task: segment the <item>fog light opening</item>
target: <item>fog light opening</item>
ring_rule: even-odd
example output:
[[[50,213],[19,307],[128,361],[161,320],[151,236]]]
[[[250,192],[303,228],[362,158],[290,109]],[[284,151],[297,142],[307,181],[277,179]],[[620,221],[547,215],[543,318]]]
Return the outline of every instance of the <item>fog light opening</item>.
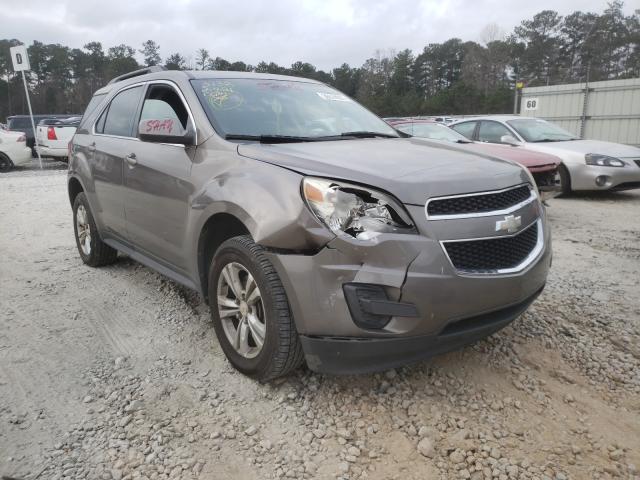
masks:
[[[596,176],[595,182],[598,187],[602,187],[606,185],[609,181],[610,177],[605,175],[601,175],[597,177]]]

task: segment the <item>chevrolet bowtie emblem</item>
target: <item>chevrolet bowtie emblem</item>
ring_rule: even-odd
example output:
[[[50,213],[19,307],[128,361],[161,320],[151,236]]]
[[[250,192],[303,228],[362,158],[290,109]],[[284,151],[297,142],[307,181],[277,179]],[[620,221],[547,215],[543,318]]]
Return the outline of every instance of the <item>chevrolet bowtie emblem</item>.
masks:
[[[508,215],[502,220],[496,222],[495,231],[497,232],[506,230],[509,234],[510,233],[516,232],[521,225],[521,216]]]

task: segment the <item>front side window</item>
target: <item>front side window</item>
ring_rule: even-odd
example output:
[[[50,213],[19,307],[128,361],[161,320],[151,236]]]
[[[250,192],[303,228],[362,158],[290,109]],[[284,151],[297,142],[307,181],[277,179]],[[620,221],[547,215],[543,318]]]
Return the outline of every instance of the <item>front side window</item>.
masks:
[[[222,136],[286,136],[312,138],[333,137],[355,132],[373,132],[385,136],[398,137],[397,132],[375,115],[342,93],[325,85],[300,81],[295,81],[264,79],[201,79],[191,81],[211,123]]]
[[[579,138],[556,125],[541,119],[531,118],[522,118],[518,119],[510,120],[507,123],[527,142],[547,142],[577,140]]]
[[[476,126],[476,121],[472,121],[470,122],[466,122],[454,125],[449,128],[451,128],[465,137],[470,140],[473,140],[473,136]]]
[[[186,108],[175,89],[168,85],[162,84],[152,85],[148,89],[141,113],[141,120],[157,119],[166,120],[171,120],[181,125],[183,129],[187,129],[188,113]]]
[[[142,92],[142,86],[132,87],[119,93],[114,97],[109,106],[98,121],[96,125],[96,132],[111,135],[127,137],[133,136],[133,126],[137,109]],[[101,122],[103,122],[103,128],[101,128]]]
[[[482,142],[495,143],[503,143],[500,137],[507,135],[512,135],[508,128],[501,124],[497,122],[493,121],[481,121],[478,133],[478,140]]]

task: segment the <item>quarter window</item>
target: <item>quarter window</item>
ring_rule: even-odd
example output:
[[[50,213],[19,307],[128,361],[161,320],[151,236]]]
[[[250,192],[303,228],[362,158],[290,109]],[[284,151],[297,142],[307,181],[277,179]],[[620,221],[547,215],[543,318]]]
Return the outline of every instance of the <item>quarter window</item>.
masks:
[[[142,85],[124,90],[116,95],[111,102],[108,110],[103,113],[96,126],[96,132],[105,134],[127,137],[132,137],[133,125],[142,91]],[[105,117],[104,121],[102,117]]]
[[[473,136],[476,125],[477,122],[465,122],[451,126],[452,129],[463,135],[468,139],[473,140]]]

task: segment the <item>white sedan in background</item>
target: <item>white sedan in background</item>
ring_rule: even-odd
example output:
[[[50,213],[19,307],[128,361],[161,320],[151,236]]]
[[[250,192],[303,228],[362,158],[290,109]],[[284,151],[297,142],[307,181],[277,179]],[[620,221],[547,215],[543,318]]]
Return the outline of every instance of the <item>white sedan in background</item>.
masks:
[[[26,144],[26,135],[21,132],[16,132],[0,129],[0,172],[5,172],[10,170],[15,166],[23,165],[31,161],[32,157],[31,149]]]
[[[560,169],[561,187],[564,194],[577,190],[602,190],[619,191],[640,188],[640,148],[622,144],[593,140],[584,140],[547,121],[536,118],[511,115],[494,115],[464,119],[449,126],[471,140],[483,142],[505,144],[520,148],[551,154],[563,160]]]

